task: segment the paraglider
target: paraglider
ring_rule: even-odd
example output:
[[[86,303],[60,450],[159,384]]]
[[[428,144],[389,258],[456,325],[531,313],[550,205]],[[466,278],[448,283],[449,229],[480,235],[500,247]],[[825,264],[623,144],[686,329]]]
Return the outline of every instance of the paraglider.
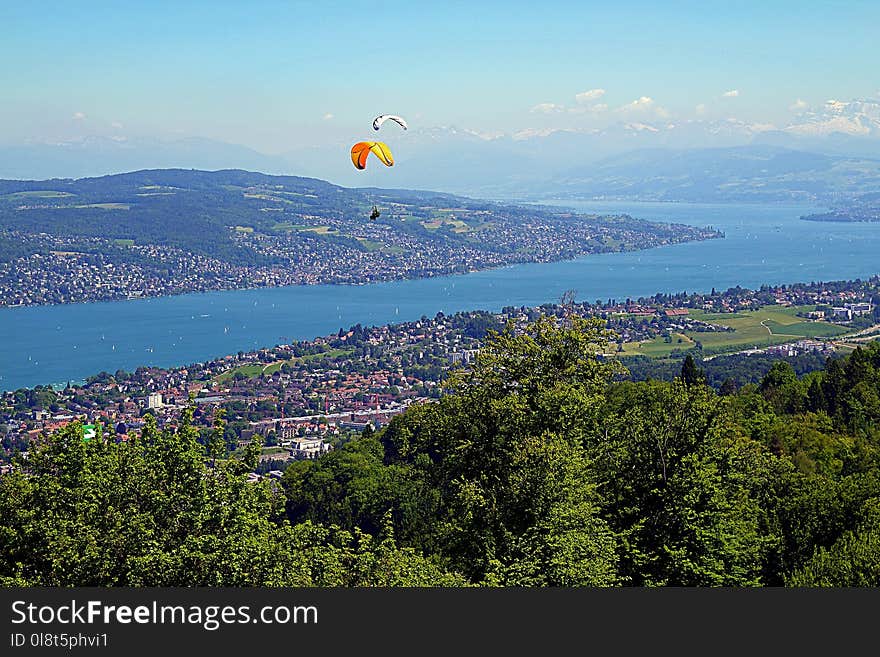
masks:
[[[382,142],[374,141],[363,141],[355,144],[351,149],[351,159],[353,164],[357,169],[361,170],[365,169],[368,156],[371,152],[381,161],[387,166],[393,166],[393,157],[387,145]]]
[[[409,129],[406,122],[401,116],[387,114],[383,114],[376,117],[373,121],[373,128],[378,131],[384,122],[388,120],[391,120],[399,124],[404,130]]]
[[[351,160],[356,169],[365,170],[369,154],[373,153],[382,163],[389,167],[394,166],[394,160],[390,150],[384,142],[376,141],[362,141],[354,144],[351,149]],[[406,121],[400,116],[388,114],[384,114],[375,117],[372,123],[374,130],[378,131],[385,122],[390,120],[399,124],[404,130],[408,129]],[[382,215],[377,206],[373,205],[369,218],[372,222]]]

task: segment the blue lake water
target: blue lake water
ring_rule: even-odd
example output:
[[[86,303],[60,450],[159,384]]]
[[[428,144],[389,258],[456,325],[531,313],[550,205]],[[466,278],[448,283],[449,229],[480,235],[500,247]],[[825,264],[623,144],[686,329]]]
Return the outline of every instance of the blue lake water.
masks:
[[[880,223],[821,223],[802,221],[799,216],[818,210],[814,207],[656,203],[559,202],[585,212],[626,213],[649,220],[678,222],[718,228],[726,233],[726,238],[633,252],[588,256],[574,261],[513,266],[466,275],[360,286],[307,286],[188,294],[179,296],[128,301],[0,309],[0,390],[78,380],[101,371],[132,370],[140,365],[173,366],[193,363],[228,354],[327,334],[355,324],[377,325],[470,309],[498,310],[505,306],[533,305],[558,301],[564,291],[574,289],[578,300],[648,296],[657,292],[706,291],[740,285],[751,288],[771,284],[863,278],[880,272]]]

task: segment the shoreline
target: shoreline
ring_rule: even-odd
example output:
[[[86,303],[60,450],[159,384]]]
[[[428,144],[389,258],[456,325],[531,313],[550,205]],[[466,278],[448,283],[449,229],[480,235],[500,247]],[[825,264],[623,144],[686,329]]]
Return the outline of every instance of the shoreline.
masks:
[[[711,231],[714,235],[685,239],[636,248],[589,252],[568,258],[541,259],[517,261],[463,271],[454,271],[425,275],[388,277],[367,281],[308,282],[279,285],[264,285],[184,290],[178,292],[158,294],[129,295],[117,297],[48,303],[4,304],[0,300],[0,310],[11,309],[69,306],[96,303],[112,303],[176,297],[199,294],[254,290],[327,286],[358,287],[405,281],[414,281],[465,276],[482,272],[490,272],[523,265],[532,265],[571,262],[593,256],[617,253],[631,253],[672,246],[726,238],[725,233],[718,229],[707,227],[701,228],[693,227],[694,230]]]
[[[142,368],[153,369],[165,372],[175,372],[192,367],[203,367],[209,363],[232,358],[246,359],[261,352],[297,345],[312,345],[324,342],[333,337],[332,333],[283,342],[247,350],[237,350],[237,355],[230,353],[216,354],[210,357],[165,366],[141,364],[132,369],[118,368],[129,373]],[[880,285],[880,271],[865,278],[827,281],[809,282],[802,281],[771,286],[765,285],[754,288],[738,287],[738,294],[756,294],[763,288],[782,290],[789,289],[812,289],[820,286],[833,288],[838,287],[853,288],[859,284]],[[0,395],[12,393],[18,390],[33,390],[38,387],[52,387],[57,390],[69,383],[76,386],[86,385],[89,380],[109,372],[102,370],[83,377],[72,378],[64,382],[46,383],[7,389],[0,389]],[[640,297],[633,302],[637,304],[656,304],[654,300],[660,297],[677,298],[682,295],[693,297],[724,298],[731,290],[713,294],[691,289],[690,293],[684,291],[667,294],[658,291],[651,297]],[[397,328],[412,323],[417,320],[402,320],[372,326],[376,328]],[[594,313],[603,313],[602,307],[585,300],[574,304]],[[531,310],[539,310],[545,307],[557,308],[558,301],[545,300],[543,303],[521,307]],[[484,308],[472,307],[453,313],[458,314],[492,313],[499,312]],[[732,351],[713,354],[709,358],[736,353]],[[774,304],[766,303],[759,307],[768,307]],[[446,315],[441,311],[438,315]],[[503,306],[502,308],[518,306]]]

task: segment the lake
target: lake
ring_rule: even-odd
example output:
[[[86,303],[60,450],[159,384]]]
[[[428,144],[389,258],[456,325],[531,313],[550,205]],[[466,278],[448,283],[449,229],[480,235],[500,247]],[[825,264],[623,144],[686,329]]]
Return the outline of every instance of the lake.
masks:
[[[619,299],[665,293],[719,290],[738,285],[751,288],[771,284],[863,278],[880,272],[880,223],[824,223],[801,221],[799,216],[822,210],[813,206],[783,205],[575,202],[556,202],[585,212],[626,213],[645,219],[714,227],[725,232],[726,238],[633,252],[587,256],[573,261],[512,266],[465,275],[359,286],[326,285],[215,292],[126,301],[0,309],[0,391],[43,384],[63,385],[102,371],[133,370],[139,365],[173,366],[193,363],[229,354],[327,334],[355,324],[377,325],[472,309],[500,310],[504,306],[534,305],[558,301],[565,290],[576,290],[576,300]]]

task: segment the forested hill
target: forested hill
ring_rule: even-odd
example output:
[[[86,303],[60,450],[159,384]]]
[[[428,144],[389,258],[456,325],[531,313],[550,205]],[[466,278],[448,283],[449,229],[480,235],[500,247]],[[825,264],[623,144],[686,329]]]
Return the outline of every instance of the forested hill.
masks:
[[[428,191],[341,187],[313,178],[268,175],[238,170],[207,171],[173,169],[144,171],[78,180],[0,181],[0,305],[26,305],[166,295],[182,292],[300,284],[359,283],[454,274],[523,262],[543,262],[573,258],[592,253],[638,249],[722,236],[715,230],[684,225],[647,222],[624,215],[613,216],[581,215],[564,209],[492,203]]]
[[[597,320],[541,318],[522,331],[492,334],[471,368],[452,374],[439,401],[412,407],[376,435],[368,432],[320,458],[292,463],[281,479],[248,484],[245,473],[254,467],[259,449],[254,441],[241,458],[224,459],[222,419],[203,445],[190,417],[161,431],[149,420],[141,436],[124,442],[111,433],[85,442],[80,426],[73,423],[35,449],[0,481],[0,583],[8,585],[74,586],[397,586],[880,586],[880,344],[875,343],[800,379],[784,361],[775,364],[761,382],[724,395],[715,392],[689,357],[674,382],[620,382],[620,362],[601,358],[608,334]]]
[[[290,230],[284,221],[294,214],[300,221],[304,215],[326,219],[347,218],[352,223],[366,219],[372,204],[399,198],[408,202],[442,206],[456,200],[452,196],[434,192],[366,190],[344,188],[319,179],[290,176],[275,176],[240,170],[205,171],[178,169],[162,169],[131,172],[92,178],[37,181],[0,180],[0,226],[31,233],[42,232],[70,237],[89,237],[133,240],[139,244],[159,244],[176,246],[185,250],[244,262],[261,260],[248,248],[236,249],[230,230],[237,226],[267,234],[285,234]]]

